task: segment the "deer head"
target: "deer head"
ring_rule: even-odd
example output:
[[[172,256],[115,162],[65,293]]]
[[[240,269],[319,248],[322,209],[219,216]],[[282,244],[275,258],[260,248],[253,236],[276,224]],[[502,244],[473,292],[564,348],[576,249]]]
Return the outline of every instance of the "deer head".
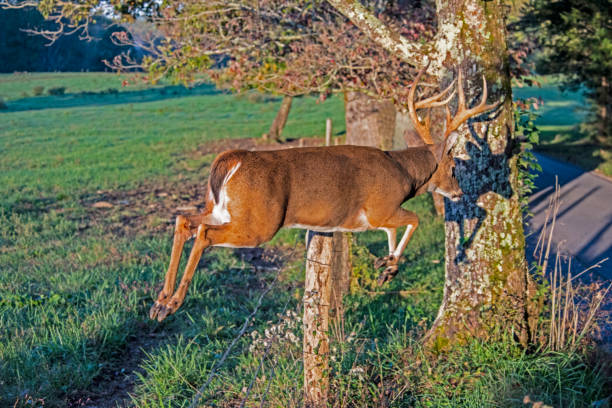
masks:
[[[452,81],[448,87],[434,96],[415,102],[416,89],[419,81],[426,67],[419,71],[410,90],[408,100],[408,111],[416,131],[434,156],[437,164],[436,170],[427,184],[427,191],[438,193],[456,202],[463,195],[455,176],[455,162],[451,152],[457,141],[458,135],[456,131],[462,123],[466,122],[468,119],[486,111],[496,108],[498,104],[486,105],[487,93],[487,83],[483,74],[483,91],[480,103],[472,108],[466,108],[465,95],[463,90],[462,71],[459,69],[457,79]],[[430,133],[431,122],[429,112],[424,121],[420,120],[417,114],[417,109],[438,107],[444,105],[446,114],[445,128],[442,142],[434,143]],[[452,117],[448,104],[454,96],[456,92],[458,96],[458,104],[456,112]],[[452,91],[456,81],[457,89]]]

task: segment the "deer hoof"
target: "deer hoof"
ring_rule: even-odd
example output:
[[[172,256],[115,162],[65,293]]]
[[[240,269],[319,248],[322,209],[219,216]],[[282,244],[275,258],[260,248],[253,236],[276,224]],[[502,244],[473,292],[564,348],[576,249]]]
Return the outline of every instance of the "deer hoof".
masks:
[[[378,285],[381,286],[385,283],[391,280],[398,272],[398,266],[396,265],[391,265],[386,268],[380,275],[378,279]]]
[[[374,266],[377,269],[384,267],[389,266],[396,262],[396,258],[392,255],[389,255],[384,257],[376,259]]]
[[[157,301],[155,301],[154,305],[151,307],[149,312],[149,316],[151,320],[155,320],[157,316],[160,311],[164,306],[160,303]]]
[[[381,268],[386,265],[388,257],[387,256],[385,257],[379,258],[375,261],[374,265],[375,269],[377,269]]]
[[[157,315],[157,319],[159,323],[160,322],[164,320],[169,314],[173,313],[173,311],[167,306],[162,305]]]
[[[167,316],[176,312],[180,306],[181,302],[177,300],[172,300],[166,305],[161,305],[161,309],[159,311],[157,315],[157,320],[160,322],[164,320]]]

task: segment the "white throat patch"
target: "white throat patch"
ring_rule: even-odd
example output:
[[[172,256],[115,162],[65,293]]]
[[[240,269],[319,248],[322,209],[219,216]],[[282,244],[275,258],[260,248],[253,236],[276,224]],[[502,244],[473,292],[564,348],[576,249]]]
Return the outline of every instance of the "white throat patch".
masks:
[[[437,187],[432,191],[439,194],[445,197],[454,202],[456,202],[461,198],[451,196],[449,193]]]

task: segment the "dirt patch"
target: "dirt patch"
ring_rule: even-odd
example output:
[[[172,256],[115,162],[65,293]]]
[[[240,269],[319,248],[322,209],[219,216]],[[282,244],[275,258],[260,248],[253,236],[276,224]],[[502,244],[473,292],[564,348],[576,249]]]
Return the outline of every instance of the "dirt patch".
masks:
[[[149,325],[145,322],[139,322],[134,333],[128,337],[124,348],[113,356],[94,379],[88,389],[67,399],[67,406],[71,408],[99,408],[132,407],[133,403],[130,397],[138,380],[138,375],[145,375],[142,363],[153,350],[167,343],[177,333],[166,331],[161,325]],[[234,250],[238,257],[249,265],[254,271],[247,279],[239,284],[227,284],[227,291],[235,297],[248,297],[253,290],[258,291],[264,290],[269,283],[269,277],[273,275],[298,256],[296,251],[289,248],[275,248],[247,248]],[[120,282],[120,286],[126,294],[132,291],[149,291],[149,287],[143,286],[141,282],[126,283]],[[154,291],[161,289],[162,281],[158,285]],[[293,290],[291,285],[283,290]]]
[[[146,357],[145,353],[155,348],[168,337],[168,333],[163,332],[155,333],[142,324],[142,332],[147,332],[143,335],[132,336],[128,341],[124,350],[113,363],[103,368],[99,374],[94,378],[89,390],[80,395],[68,399],[67,406],[71,408],[81,407],[86,408],[126,407],[132,406],[129,393],[133,391],[138,375],[145,373],[139,365]]]
[[[129,190],[100,190],[93,194],[89,194],[81,198],[81,203],[87,210],[87,216],[82,219],[81,231],[95,224],[100,224],[111,233],[118,236],[155,232],[165,232],[173,226],[176,216],[180,214],[194,214],[203,209],[205,202],[206,186],[208,169],[204,169],[203,178],[198,181],[178,180],[156,180],[155,184],[145,184],[135,189]],[[216,140],[203,145],[194,153],[200,156],[214,154],[233,149],[256,150],[271,150],[310,146],[321,146],[325,142],[321,138],[307,138],[287,141],[281,144],[254,138],[242,139]]]

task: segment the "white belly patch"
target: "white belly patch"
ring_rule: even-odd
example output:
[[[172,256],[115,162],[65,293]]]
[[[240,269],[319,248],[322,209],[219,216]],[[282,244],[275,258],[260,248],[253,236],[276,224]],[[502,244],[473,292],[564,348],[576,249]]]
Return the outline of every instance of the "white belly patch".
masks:
[[[372,228],[367,217],[365,210],[361,210],[358,215],[357,220],[358,221],[356,226],[352,228],[346,228],[339,226],[322,226],[302,224],[295,224],[285,225],[286,228],[294,228],[305,229],[318,232],[360,232],[365,231]]]

